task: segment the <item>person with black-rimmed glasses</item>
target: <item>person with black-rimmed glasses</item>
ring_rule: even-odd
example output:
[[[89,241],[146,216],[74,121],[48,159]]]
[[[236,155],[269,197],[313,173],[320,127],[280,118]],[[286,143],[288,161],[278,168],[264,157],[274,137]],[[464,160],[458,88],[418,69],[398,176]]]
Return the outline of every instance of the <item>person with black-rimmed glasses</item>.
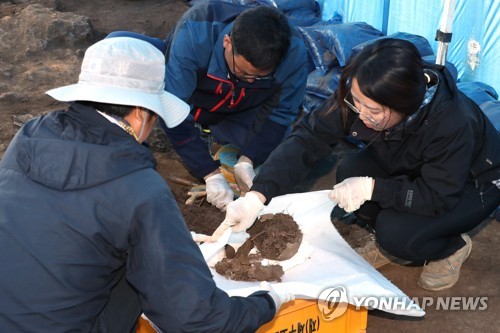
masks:
[[[500,190],[497,183],[500,178],[500,135],[478,105],[458,90],[454,80],[445,67],[423,62],[417,48],[408,41],[385,37],[370,44],[348,62],[342,73],[338,90],[317,110],[307,115],[281,145],[275,150],[261,167],[250,192],[227,206],[226,218],[219,229],[206,241],[217,239],[223,230],[232,227],[234,231],[244,231],[252,225],[264,205],[276,196],[290,192],[314,163],[334,150],[338,142],[348,136],[357,138],[365,147],[353,154],[343,156],[336,171],[336,184],[328,196],[347,213],[353,213],[359,220],[373,228],[378,243],[387,253],[403,260],[424,263],[424,268],[419,281],[421,287],[432,291],[450,288],[458,281],[461,266],[471,252],[471,241],[467,233],[486,219],[500,205]]]
[[[233,192],[219,170],[219,165],[212,157],[205,141],[200,137],[207,132],[213,140],[222,145],[229,144],[239,149],[238,162],[235,166],[235,175],[238,183],[250,188],[255,174],[254,168],[265,161],[272,150],[283,140],[292,124],[297,118],[304,96],[307,77],[307,54],[302,39],[290,26],[285,15],[275,8],[265,6],[249,7],[217,1],[209,1],[196,4],[184,14],[167,40],[167,60],[165,89],[191,105],[191,115],[176,128],[164,128],[169,139],[184,163],[194,176],[206,182],[207,200],[222,210],[233,198]]]

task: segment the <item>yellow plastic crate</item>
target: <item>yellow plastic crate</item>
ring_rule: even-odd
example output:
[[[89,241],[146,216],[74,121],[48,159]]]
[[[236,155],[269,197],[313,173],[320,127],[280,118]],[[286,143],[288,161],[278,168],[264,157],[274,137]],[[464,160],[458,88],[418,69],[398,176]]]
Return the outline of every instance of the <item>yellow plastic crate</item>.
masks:
[[[349,305],[345,313],[341,316],[330,321],[324,320],[317,306],[316,300],[295,300],[283,306],[273,320],[259,328],[256,333],[330,333],[334,332],[339,333],[366,333],[368,311],[364,308],[357,311],[353,305]],[[147,320],[140,318],[137,333],[156,333]]]
[[[141,317],[140,316],[138,323],[136,333],[156,333],[156,331],[151,325],[149,321]]]
[[[354,306],[349,304],[344,314],[339,317],[332,320],[325,320],[318,308],[316,300],[293,300],[295,301],[285,304],[279,311],[274,320],[260,327],[257,333],[307,333],[305,332],[328,333],[336,332],[341,333],[362,333],[366,332],[368,312],[365,308],[356,310]]]

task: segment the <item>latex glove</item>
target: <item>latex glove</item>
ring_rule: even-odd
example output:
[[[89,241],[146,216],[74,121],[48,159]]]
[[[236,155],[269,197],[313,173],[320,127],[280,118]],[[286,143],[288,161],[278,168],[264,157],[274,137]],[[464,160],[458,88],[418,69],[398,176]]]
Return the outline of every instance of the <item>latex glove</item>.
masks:
[[[244,197],[241,197],[227,205],[225,220],[222,222],[232,227],[233,231],[237,232],[244,231],[251,227],[257,218],[259,214],[264,207],[264,205],[256,194],[252,192],[248,192]]]
[[[237,183],[239,187],[242,192],[248,192],[253,184],[253,180],[255,176],[255,172],[251,163],[247,162],[239,162],[234,165],[234,173]]]
[[[366,201],[371,199],[373,191],[373,178],[369,177],[352,177],[346,179],[340,183],[335,185],[329,194],[329,198],[333,201],[337,202],[338,206],[348,212],[352,212],[358,209]]]
[[[207,196],[207,201],[219,209],[223,210],[229,202],[230,203],[234,198],[234,193],[230,187],[228,183],[222,174],[218,173],[205,179]]]
[[[266,281],[264,281],[260,283],[260,289],[265,290],[267,290],[269,294],[272,298],[275,304],[276,310],[276,312],[278,312],[282,305],[295,299],[295,295],[294,294],[288,293],[280,294],[275,291],[271,284]]]
[[[212,243],[218,241],[220,237],[224,234],[224,232],[232,226],[232,225],[225,220],[224,220],[214,232],[211,236],[208,235],[192,233],[193,240],[197,243],[202,243],[207,242]]]
[[[233,231],[239,232],[250,228],[257,218],[264,205],[256,194],[252,192],[248,192],[244,197],[240,197],[236,200],[228,204],[226,208],[226,216],[224,220],[214,232],[211,236],[203,235],[197,235],[193,237],[196,242],[215,242],[221,237],[228,228],[233,227]]]

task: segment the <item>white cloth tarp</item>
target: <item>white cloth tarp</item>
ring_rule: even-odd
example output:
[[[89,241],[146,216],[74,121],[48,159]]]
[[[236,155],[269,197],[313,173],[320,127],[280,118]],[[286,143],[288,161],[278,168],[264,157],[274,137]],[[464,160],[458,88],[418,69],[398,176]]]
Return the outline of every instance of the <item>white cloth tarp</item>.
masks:
[[[347,299],[350,304],[376,308],[380,310],[400,315],[413,316],[422,316],[426,313],[405,294],[382,275],[352,249],[333,226],[330,220],[330,213],[335,204],[329,200],[327,195],[328,191],[311,192],[286,195],[274,198],[262,213],[286,213],[291,215],[300,227],[303,233],[303,241],[312,247],[309,257],[299,264],[285,271],[282,282],[272,284],[277,292],[286,292],[295,294],[297,299],[317,299],[323,290],[327,288],[338,287],[345,288]],[[259,289],[259,282],[252,282],[232,281],[220,275],[212,268],[213,275],[217,286],[233,296],[246,296]],[[201,244],[202,252],[209,253],[205,247],[213,247],[218,245]],[[208,262],[213,259],[205,257]],[[229,232],[223,236],[229,237]],[[216,254],[219,258],[221,253]]]

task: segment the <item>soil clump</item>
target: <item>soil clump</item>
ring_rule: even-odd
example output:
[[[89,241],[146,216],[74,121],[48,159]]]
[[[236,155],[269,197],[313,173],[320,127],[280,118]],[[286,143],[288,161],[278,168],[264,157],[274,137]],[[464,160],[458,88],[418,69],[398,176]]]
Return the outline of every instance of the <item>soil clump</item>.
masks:
[[[220,274],[231,280],[244,281],[281,281],[281,278],[284,273],[283,268],[279,265],[262,265],[262,259],[281,260],[285,260],[290,258],[297,253],[299,247],[302,239],[302,233],[297,224],[290,215],[279,213],[277,214],[268,214],[264,215],[258,220],[254,224],[247,232],[251,235],[240,248],[235,252],[231,246],[226,246],[226,257],[215,265],[215,270]],[[258,249],[257,253],[249,253],[255,246]]]
[[[187,204],[185,203],[189,196],[187,193],[189,191],[189,187],[183,186],[171,186],[171,190],[177,202],[186,224],[191,231],[200,234],[211,235],[223,221],[225,217],[225,212],[221,211],[206,201],[206,197],[201,197],[195,200],[193,204]]]
[[[285,260],[290,258],[298,251],[302,238],[302,233],[291,215],[279,213],[277,214],[266,214],[262,216],[247,231],[250,236],[236,251],[231,245],[225,245],[225,257],[214,266],[216,272],[231,280],[242,281],[280,281],[284,273],[283,268],[279,265],[262,265],[263,258],[274,260]],[[225,218],[225,213],[208,203],[204,197],[196,200],[193,205],[184,204],[189,196],[187,195],[188,187],[172,186],[171,190],[178,203],[186,224],[191,231],[201,234],[211,235]],[[255,246],[259,250],[255,253],[249,253]]]
[[[262,255],[259,253],[250,253],[254,246],[254,245],[250,237],[235,253],[233,246],[226,245],[226,257],[216,264],[215,267],[216,272],[224,276],[229,279],[239,281],[281,281],[281,278],[284,273],[283,268],[279,265],[262,265]]]
[[[267,214],[262,216],[248,231],[255,246],[264,258],[275,260],[285,260],[289,259],[296,254],[301,243],[302,237],[302,233],[297,224],[290,215],[282,213],[276,214]]]

